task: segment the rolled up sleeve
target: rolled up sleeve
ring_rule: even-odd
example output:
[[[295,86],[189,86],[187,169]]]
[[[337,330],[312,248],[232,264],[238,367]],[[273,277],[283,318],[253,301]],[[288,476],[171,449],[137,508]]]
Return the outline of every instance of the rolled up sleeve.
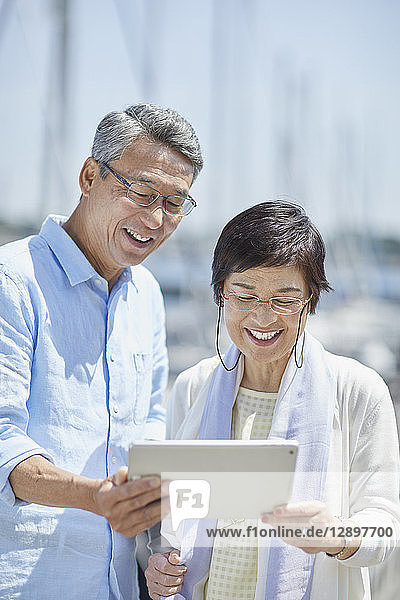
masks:
[[[16,465],[33,455],[39,454],[52,461],[50,454],[26,434],[29,418],[27,403],[30,389],[31,371],[34,347],[34,318],[27,291],[23,284],[13,275],[1,268],[0,273],[0,425],[0,500],[10,505],[14,505],[17,501],[9,481],[9,475]]]

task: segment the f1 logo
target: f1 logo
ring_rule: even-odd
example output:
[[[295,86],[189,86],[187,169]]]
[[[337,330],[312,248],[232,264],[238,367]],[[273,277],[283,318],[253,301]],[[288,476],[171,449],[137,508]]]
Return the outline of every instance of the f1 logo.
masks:
[[[209,508],[210,492],[210,485],[208,481],[204,480],[175,480],[170,482],[169,487],[169,496],[173,530],[176,531],[182,520],[192,518],[203,518],[207,516]]]

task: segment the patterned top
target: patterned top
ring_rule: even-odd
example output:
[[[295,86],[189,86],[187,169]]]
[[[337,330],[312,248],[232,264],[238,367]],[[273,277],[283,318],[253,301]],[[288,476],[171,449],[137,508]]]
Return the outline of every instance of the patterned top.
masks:
[[[257,580],[257,569],[258,555],[257,540],[251,537],[241,538],[222,538],[216,537],[214,543],[208,581],[205,587],[204,600],[254,600]],[[233,410],[231,439],[243,440],[256,439],[266,439],[270,431],[277,393],[259,392],[240,387]],[[217,527],[221,529],[233,525],[244,529],[249,526],[257,526],[257,521],[253,519],[248,519],[237,522],[218,520]]]

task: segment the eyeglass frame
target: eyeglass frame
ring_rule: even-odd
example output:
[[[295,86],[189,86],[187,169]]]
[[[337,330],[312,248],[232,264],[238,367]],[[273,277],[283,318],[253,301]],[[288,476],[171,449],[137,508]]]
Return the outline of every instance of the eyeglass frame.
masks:
[[[262,299],[257,296],[250,294],[247,295],[248,297],[256,300],[257,305],[251,309],[238,309],[233,308],[233,310],[237,310],[240,312],[250,311],[254,310],[261,304],[268,304],[270,309],[276,314],[285,315],[289,316],[297,314],[309,303],[313,296],[312,292],[308,299],[304,300],[297,298],[285,296],[274,296],[268,299]],[[294,300],[300,302],[299,308],[294,312],[287,313],[275,311],[272,307],[272,301],[277,299]],[[247,294],[238,294],[234,292],[230,292],[226,295],[220,286],[220,294],[225,300],[229,301],[229,296],[234,296],[245,295]]]
[[[160,197],[163,199],[162,206],[163,212],[169,216],[180,217],[188,216],[197,205],[196,201],[189,195],[185,196],[187,197],[172,194],[167,196],[163,195],[156,189],[146,183],[138,181],[128,181],[121,175],[113,169],[104,161],[100,161],[100,164],[106,167],[116,179],[126,187],[126,198],[133,203],[143,207],[151,207]],[[129,190],[132,184],[141,185],[149,188],[157,194],[155,198],[148,204],[143,204],[129,197]],[[166,208],[166,200],[171,197],[175,197],[190,201],[192,206],[187,214],[181,214],[168,212]]]

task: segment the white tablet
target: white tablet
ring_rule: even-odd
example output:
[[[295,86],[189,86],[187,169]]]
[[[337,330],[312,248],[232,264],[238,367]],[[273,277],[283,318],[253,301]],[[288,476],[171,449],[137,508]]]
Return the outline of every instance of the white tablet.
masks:
[[[128,477],[132,479],[149,475],[159,475],[164,480],[170,481],[170,492],[171,510],[174,506],[182,509],[186,513],[184,518],[204,517],[213,518],[257,518],[264,512],[272,511],[275,506],[288,502],[290,499],[297,454],[297,442],[281,440],[276,441],[256,440],[245,441],[233,440],[174,440],[172,441],[152,441],[132,443],[129,452]]]

